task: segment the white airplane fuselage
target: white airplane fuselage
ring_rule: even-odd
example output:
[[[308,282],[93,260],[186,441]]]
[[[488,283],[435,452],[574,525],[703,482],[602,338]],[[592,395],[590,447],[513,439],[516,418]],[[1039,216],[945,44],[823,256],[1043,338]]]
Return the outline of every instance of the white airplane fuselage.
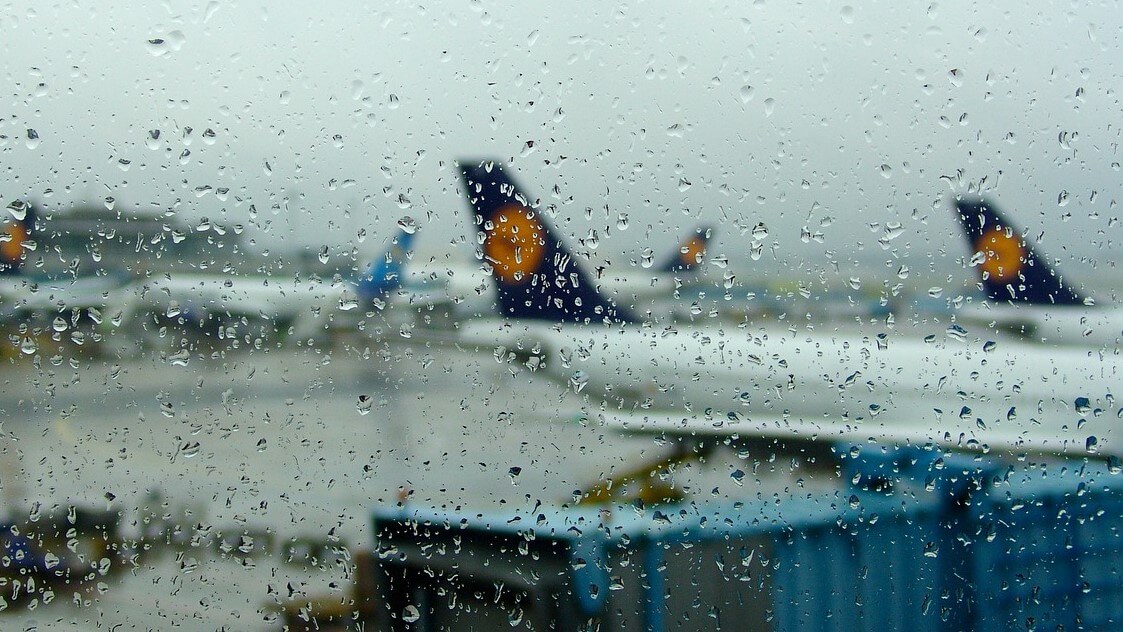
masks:
[[[495,331],[480,323],[465,328],[465,339],[490,340],[541,358],[541,370],[574,388],[603,393],[607,405],[603,416],[609,425],[628,430],[691,435],[775,436],[807,439],[935,443],[948,446],[1052,452],[1093,450],[1123,456],[1123,430],[1116,430],[1116,408],[1111,395],[1123,381],[1123,370],[1118,355],[1074,348],[1055,348],[1009,341],[985,347],[950,339],[931,342],[909,337],[889,337],[883,344],[876,337],[768,330],[757,331],[705,329],[677,331],[636,326],[575,326],[519,322]]]
[[[1053,306],[984,303],[965,306],[956,312],[959,322],[976,323],[986,327],[992,327],[1016,334],[1030,341],[1055,345],[1116,349],[1123,340],[1123,310],[1108,306]]]

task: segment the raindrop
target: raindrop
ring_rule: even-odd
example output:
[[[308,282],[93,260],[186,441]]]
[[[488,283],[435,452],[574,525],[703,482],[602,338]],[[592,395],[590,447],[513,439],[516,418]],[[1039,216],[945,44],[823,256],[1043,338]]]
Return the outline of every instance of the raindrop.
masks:
[[[418,228],[416,221],[409,215],[401,217],[397,222],[397,224],[401,230],[408,234],[413,234],[417,232]]]
[[[21,200],[16,200],[9,204],[7,208],[14,219],[21,222],[26,219],[28,204]]]
[[[38,132],[34,129],[28,128],[26,131],[26,145],[28,149],[35,149],[39,146],[40,142],[40,138]]]
[[[754,240],[763,241],[768,235],[768,230],[766,226],[763,222],[759,222],[751,231],[751,235]]]
[[[951,338],[960,341],[964,341],[967,336],[967,330],[958,324],[951,324],[946,330],[946,335]]]
[[[403,622],[412,623],[417,622],[420,618],[420,613],[417,607],[412,605],[405,606],[402,616]]]
[[[1080,414],[1085,414],[1091,410],[1090,400],[1086,397],[1079,397],[1075,399],[1074,405],[1075,411]]]
[[[584,371],[578,370],[571,375],[569,382],[575,393],[580,393],[587,385],[589,380],[588,376]]]
[[[358,398],[356,407],[360,415],[367,415],[372,409],[373,400],[371,396],[366,394],[360,394]]]
[[[651,268],[654,262],[654,251],[650,248],[645,248],[641,253],[641,265],[644,269]]]
[[[261,438],[256,445],[258,452],[264,452],[267,447],[267,441],[265,438]]]

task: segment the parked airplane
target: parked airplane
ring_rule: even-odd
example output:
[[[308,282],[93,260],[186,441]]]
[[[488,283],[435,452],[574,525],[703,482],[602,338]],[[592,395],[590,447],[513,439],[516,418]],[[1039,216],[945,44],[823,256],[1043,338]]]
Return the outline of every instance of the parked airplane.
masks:
[[[936,340],[798,331],[660,327],[639,323],[633,313],[602,294],[539,212],[540,202],[521,193],[499,162],[460,163],[464,185],[481,239],[480,255],[491,267],[497,287],[499,313],[507,320],[498,327],[480,322],[464,326],[463,335],[483,346],[501,346],[526,359],[528,365],[579,391],[600,393],[605,424],[625,431],[666,433],[682,437],[771,438],[806,442],[869,441],[1043,452],[1099,452],[1123,456],[1123,430],[1115,429],[1113,394],[1123,375],[1118,357],[1074,348],[1050,348],[1013,341],[968,343],[957,336]]]
[[[987,300],[981,305],[973,304],[958,310],[960,320],[985,323],[999,329],[1015,332],[1029,339],[1052,343],[1116,347],[1123,336],[1123,310],[1098,305],[1066,282],[1061,274],[1036,250],[1024,231],[1019,231],[987,200],[956,200],[956,212],[973,255],[969,263],[978,270],[980,287]]]
[[[7,207],[11,216],[0,233],[0,320],[19,323],[44,324],[43,319],[53,320],[60,319],[68,328],[99,319],[99,314],[114,302],[115,292],[127,282],[119,276],[103,275],[52,278],[28,273],[27,260],[35,250],[34,239],[39,231],[37,212],[33,206],[23,201],[15,201]]]
[[[374,301],[390,301],[394,293],[402,287],[404,262],[408,259],[414,233],[403,230],[390,239],[385,250],[368,267],[364,274],[353,280],[325,281],[313,278],[270,276],[230,276],[187,274],[168,274],[139,281],[123,293],[120,320],[135,323],[135,319],[155,315],[154,323],[165,324],[168,320],[199,328],[205,332],[216,331],[220,337],[240,336],[239,331],[247,326],[257,328],[255,335],[283,334],[303,339],[321,335],[331,319],[341,310],[365,312],[375,308]]]

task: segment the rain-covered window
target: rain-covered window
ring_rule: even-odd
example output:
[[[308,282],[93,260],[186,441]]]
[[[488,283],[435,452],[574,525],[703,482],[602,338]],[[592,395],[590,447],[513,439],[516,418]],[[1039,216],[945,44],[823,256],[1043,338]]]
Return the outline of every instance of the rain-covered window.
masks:
[[[290,4],[217,1],[129,6],[20,3],[0,7],[4,80],[0,138],[0,629],[730,630],[865,629],[1116,629],[1123,619],[1123,522],[1119,276],[1119,11],[1113,7],[944,4],[588,3]]]

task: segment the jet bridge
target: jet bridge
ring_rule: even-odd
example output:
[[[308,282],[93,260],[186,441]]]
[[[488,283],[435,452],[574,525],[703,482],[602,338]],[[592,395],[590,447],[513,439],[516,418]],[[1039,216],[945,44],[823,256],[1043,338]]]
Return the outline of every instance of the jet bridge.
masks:
[[[636,504],[566,507],[497,513],[403,507],[374,512],[377,566],[373,582],[380,630],[579,630],[592,624],[599,630],[734,629],[774,630],[825,629],[1001,630],[1031,626],[1102,629],[1123,622],[1123,480],[1113,467],[1080,461],[1059,461],[1033,466],[918,449],[861,448],[841,451],[839,487],[831,492],[757,500],[687,503],[639,509]]]

